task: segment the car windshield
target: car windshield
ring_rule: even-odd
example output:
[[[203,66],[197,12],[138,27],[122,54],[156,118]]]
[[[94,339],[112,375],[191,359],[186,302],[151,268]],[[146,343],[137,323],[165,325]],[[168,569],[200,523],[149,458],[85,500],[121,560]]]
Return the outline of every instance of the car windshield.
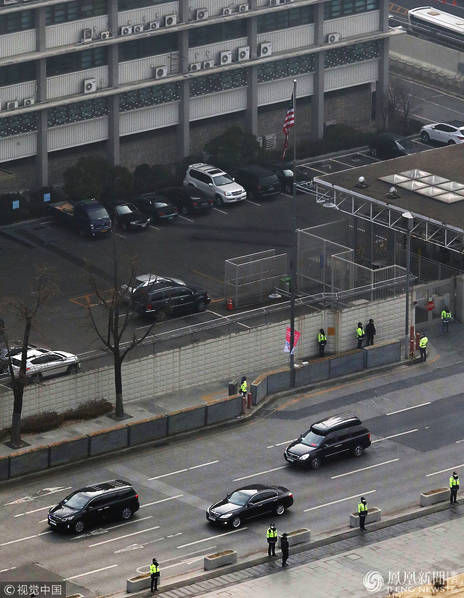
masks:
[[[235,504],[239,506],[244,506],[248,501],[250,497],[250,495],[246,493],[240,491],[236,491],[231,494],[228,498],[228,502]]]
[[[100,219],[107,218],[108,216],[106,210],[103,208],[96,207],[94,208],[89,208],[88,213],[91,218]]]
[[[220,175],[213,178],[213,179],[215,186],[222,186],[227,185],[233,182],[233,178],[228,175]]]
[[[324,440],[324,436],[317,434],[314,432],[310,430],[310,431],[303,435],[302,436],[300,442],[305,445],[312,447],[316,447],[320,445],[323,441]]]
[[[90,499],[88,495],[81,492],[77,492],[64,500],[63,503],[68,507],[75,510],[79,510],[86,506]]]
[[[116,212],[120,215],[128,214],[132,213],[133,210],[127,205],[121,205],[116,207]]]

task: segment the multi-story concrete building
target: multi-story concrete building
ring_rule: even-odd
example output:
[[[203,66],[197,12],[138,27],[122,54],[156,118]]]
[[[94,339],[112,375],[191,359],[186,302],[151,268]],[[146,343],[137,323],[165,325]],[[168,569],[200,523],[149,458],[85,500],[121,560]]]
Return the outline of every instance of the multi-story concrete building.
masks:
[[[95,144],[91,150],[103,152],[114,162],[132,167],[141,162],[175,161],[198,151],[206,141],[231,124],[240,124],[255,134],[268,137],[280,133],[285,107],[281,104],[290,100],[293,78],[298,79],[298,134],[321,138],[325,122],[368,123],[373,114],[372,105],[375,89],[378,103],[387,84],[389,31],[387,0],[125,0],[0,0],[0,165],[21,170],[30,185],[48,185],[50,172],[56,173],[79,154],[79,147]]]

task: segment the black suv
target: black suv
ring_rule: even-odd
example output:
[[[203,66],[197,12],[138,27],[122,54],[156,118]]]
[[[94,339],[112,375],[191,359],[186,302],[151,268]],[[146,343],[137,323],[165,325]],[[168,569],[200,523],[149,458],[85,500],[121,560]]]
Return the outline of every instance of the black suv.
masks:
[[[137,493],[130,484],[122,480],[113,480],[82,488],[73,492],[58,504],[50,509],[48,517],[48,523],[53,529],[81,533],[86,529],[109,521],[118,519],[129,520],[140,507]]]
[[[241,184],[246,190],[249,198],[251,196],[257,199],[264,199],[277,196],[280,192],[281,188],[280,182],[277,176],[273,171],[257,165],[251,165],[239,169],[234,173],[236,177],[237,182]]]
[[[133,295],[133,308],[138,314],[148,316],[155,316],[157,321],[164,321],[169,317],[189,313],[204,311],[211,300],[206,291],[168,279],[163,279],[149,286],[138,289]]]
[[[181,213],[185,215],[200,212],[204,212],[211,209],[214,204],[213,198],[209,198],[193,187],[171,187],[160,190],[160,194],[164,195]]]
[[[318,469],[324,459],[349,453],[359,458],[371,444],[370,434],[367,428],[363,426],[359,418],[355,416],[334,416],[315,423],[296,440],[291,443],[285,450],[284,457],[289,463],[312,467],[312,469]]]

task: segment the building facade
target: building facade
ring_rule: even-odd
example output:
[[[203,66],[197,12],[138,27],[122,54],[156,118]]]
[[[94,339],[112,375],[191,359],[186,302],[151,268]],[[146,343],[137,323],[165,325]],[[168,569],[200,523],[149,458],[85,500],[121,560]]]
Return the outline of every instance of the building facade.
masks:
[[[290,100],[293,78],[298,80],[298,99],[302,101],[309,134],[316,139],[322,136],[325,123],[329,120],[328,103],[346,95],[351,122],[360,110],[360,94],[370,99],[375,89],[378,105],[387,86],[389,29],[387,0],[151,0],[0,0],[0,166],[34,157],[36,186],[49,184],[49,161],[62,151],[99,143],[114,164],[133,165],[123,149],[145,143],[143,133],[150,132],[159,154],[148,141],[146,151],[153,157],[144,161],[154,163],[170,152],[177,160],[192,154],[211,132],[218,133],[222,123],[239,123],[255,134],[269,137],[280,128],[284,112],[280,106],[280,125],[271,125],[273,108]]]

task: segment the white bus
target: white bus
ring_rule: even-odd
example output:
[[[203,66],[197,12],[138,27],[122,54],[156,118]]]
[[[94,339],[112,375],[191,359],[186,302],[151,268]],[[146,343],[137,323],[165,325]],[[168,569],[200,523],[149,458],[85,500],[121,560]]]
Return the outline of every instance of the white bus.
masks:
[[[414,8],[408,11],[408,15],[409,27],[412,32],[437,42],[455,46],[460,46],[464,47],[464,18],[459,17],[435,8],[429,6]]]

